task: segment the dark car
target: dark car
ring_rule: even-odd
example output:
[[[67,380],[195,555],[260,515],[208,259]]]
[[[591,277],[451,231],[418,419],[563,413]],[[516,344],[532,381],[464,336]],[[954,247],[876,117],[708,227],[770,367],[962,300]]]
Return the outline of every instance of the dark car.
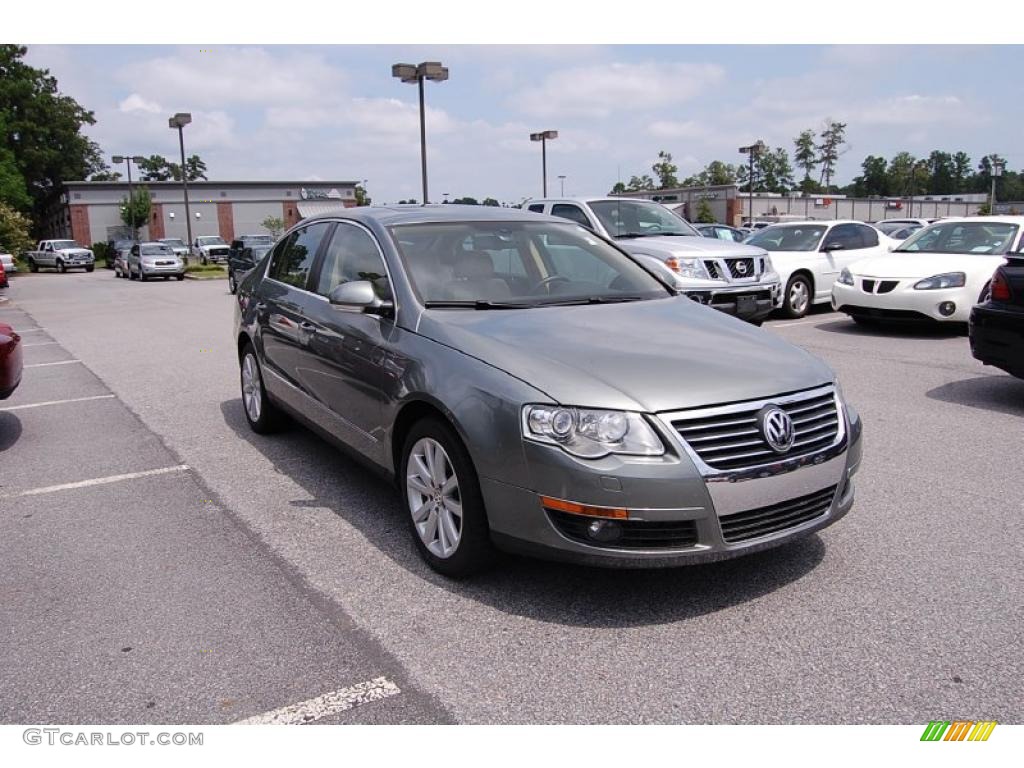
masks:
[[[239,283],[249,271],[253,269],[271,248],[272,242],[256,244],[238,249],[233,248],[228,258],[228,282],[230,294],[235,294]]]
[[[107,247],[105,260],[107,269],[114,269],[114,267],[117,256],[123,254],[126,259],[132,246],[139,242],[127,238],[109,239],[106,244]]]
[[[268,249],[273,245],[274,239],[268,234],[250,234],[246,235],[241,235],[231,241],[228,256],[229,262],[232,257],[238,256],[245,247],[264,247]]]
[[[525,211],[481,206],[438,205],[353,208],[306,219],[292,228],[239,284],[234,306],[243,416],[255,433],[270,433],[284,413],[293,416],[397,482],[413,541],[431,568],[451,576],[465,576],[493,561],[493,548],[599,565],[667,566],[740,556],[806,536],[840,519],[854,504],[853,476],[861,461],[861,422],[825,364],[779,337],[675,293],[625,251],[572,220]]]
[[[1007,255],[1007,263],[995,271],[990,284],[988,300],[972,308],[969,323],[969,338],[973,356],[985,364],[997,367],[1019,378],[1024,378],[1024,253]]]
[[[21,338],[9,325],[0,323],[0,400],[8,398],[14,391],[20,383],[23,368]]]

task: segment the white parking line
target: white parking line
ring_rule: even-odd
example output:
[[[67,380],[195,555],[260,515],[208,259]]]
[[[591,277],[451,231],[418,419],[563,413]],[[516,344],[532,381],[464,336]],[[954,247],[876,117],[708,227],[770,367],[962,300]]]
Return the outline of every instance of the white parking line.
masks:
[[[236,725],[258,725],[273,724],[294,725],[308,723],[348,710],[361,705],[393,696],[401,693],[399,687],[385,677],[379,677],[372,680],[328,693],[312,699],[238,721]]]
[[[15,330],[19,335],[24,333],[37,332],[44,331],[45,329],[38,327],[34,328],[20,329]]]
[[[115,394],[106,394],[101,395],[70,399],[40,402],[14,406],[0,407],[0,411],[11,411],[71,403],[91,401],[102,399],[114,398]]]
[[[32,364],[28,364],[23,366],[25,368],[33,368],[71,364],[78,363],[82,362],[78,359],[71,359],[71,360],[43,363]]]
[[[811,320],[795,321],[791,322],[785,321],[770,324],[768,327],[772,328],[779,327],[790,327],[821,322],[819,319],[813,319]]]
[[[25,344],[21,345],[24,348],[43,346],[50,345],[55,345],[60,342],[54,341],[47,341],[45,342],[40,342]]]
[[[178,465],[169,467],[93,479],[33,489],[3,496],[1,498],[11,498],[46,494],[65,490],[76,489],[124,481],[139,478],[189,470],[188,465]]]

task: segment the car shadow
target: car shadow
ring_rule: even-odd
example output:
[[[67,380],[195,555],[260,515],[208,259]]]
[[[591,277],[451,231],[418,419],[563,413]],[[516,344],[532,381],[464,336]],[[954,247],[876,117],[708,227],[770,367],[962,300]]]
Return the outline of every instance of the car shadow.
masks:
[[[992,374],[958,381],[949,382],[926,392],[926,396],[931,399],[1016,416],[1024,416],[1024,381],[1009,375]]]
[[[22,433],[22,426],[20,421],[17,416],[9,412],[0,412],[0,452],[5,451],[12,447],[18,440]]]
[[[418,578],[463,597],[473,599],[504,612],[549,623],[590,627],[630,627],[669,623],[701,616],[756,599],[804,577],[824,559],[826,548],[818,534],[780,547],[733,560],[668,569],[604,569],[503,555],[495,567],[468,580],[455,581],[436,574],[421,560],[408,530],[399,493],[394,486],[301,426],[295,425],[271,438],[254,434],[248,426],[239,400],[221,402],[224,421],[237,435],[261,452],[273,465],[308,492],[310,499],[290,502],[297,508],[328,508],[361,532],[380,552]]]
[[[868,325],[857,324],[851,319],[845,317],[816,326],[817,329],[837,334],[884,338],[919,339],[947,339],[966,336],[966,324],[914,323],[884,322]]]

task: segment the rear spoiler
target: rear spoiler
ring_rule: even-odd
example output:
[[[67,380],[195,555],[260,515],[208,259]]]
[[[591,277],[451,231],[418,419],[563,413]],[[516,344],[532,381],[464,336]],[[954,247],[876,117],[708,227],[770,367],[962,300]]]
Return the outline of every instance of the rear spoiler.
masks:
[[[1024,251],[1020,251],[1016,252],[1011,252],[1003,255],[1006,258],[1010,266],[1019,267],[1024,267]]]

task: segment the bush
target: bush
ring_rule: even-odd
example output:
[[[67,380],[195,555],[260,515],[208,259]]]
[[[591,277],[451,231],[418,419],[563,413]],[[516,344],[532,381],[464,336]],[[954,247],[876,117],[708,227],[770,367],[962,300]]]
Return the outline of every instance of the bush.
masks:
[[[209,264],[205,265],[199,264],[191,264],[186,267],[185,271],[189,273],[221,273],[226,274],[226,272],[222,266],[215,264]]]
[[[4,203],[0,201],[0,249],[10,253],[16,257],[20,256],[23,252],[31,250],[34,244],[29,235],[30,223],[29,219]]]
[[[108,248],[106,242],[97,242],[92,244],[91,248],[97,261],[101,259],[106,261],[108,257]]]

